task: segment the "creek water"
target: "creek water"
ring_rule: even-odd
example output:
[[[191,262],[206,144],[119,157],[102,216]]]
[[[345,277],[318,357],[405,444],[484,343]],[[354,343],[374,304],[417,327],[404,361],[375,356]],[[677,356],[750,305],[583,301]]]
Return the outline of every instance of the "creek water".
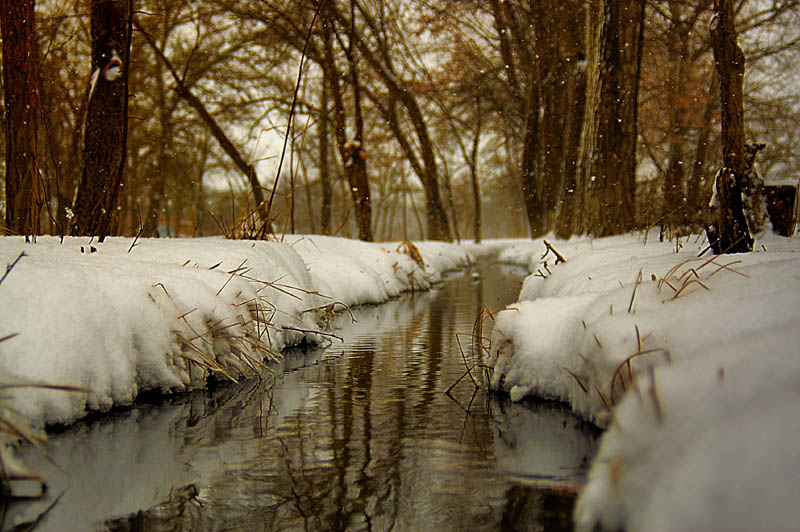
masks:
[[[23,449],[28,466],[46,476],[50,487],[44,499],[3,506],[3,530],[68,531],[76,530],[143,531],[367,530],[382,531],[570,530],[575,496],[596,447],[597,433],[561,405],[542,402],[512,403],[464,379],[448,395],[444,393],[465,371],[460,347],[468,354],[472,327],[481,307],[498,310],[516,298],[524,272],[493,264],[481,264],[466,272],[453,275],[434,291],[407,295],[382,305],[357,309],[336,319],[333,332],[342,338],[323,348],[298,349],[288,352],[271,379],[220,385],[216,389],[146,402],[73,425],[51,437],[48,453],[56,467],[32,449]]]

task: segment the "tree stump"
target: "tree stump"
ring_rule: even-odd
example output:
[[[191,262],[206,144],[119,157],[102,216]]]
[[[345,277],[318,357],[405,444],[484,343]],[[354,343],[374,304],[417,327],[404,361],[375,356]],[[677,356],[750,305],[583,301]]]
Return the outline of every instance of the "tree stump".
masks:
[[[793,185],[768,185],[764,187],[767,213],[771,223],[773,232],[781,236],[790,237],[794,234],[796,222],[797,187]]]

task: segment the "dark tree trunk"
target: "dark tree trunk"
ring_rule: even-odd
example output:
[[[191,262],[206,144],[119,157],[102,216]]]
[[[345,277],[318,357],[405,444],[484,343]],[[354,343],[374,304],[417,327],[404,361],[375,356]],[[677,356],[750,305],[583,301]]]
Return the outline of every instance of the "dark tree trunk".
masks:
[[[688,222],[692,224],[698,224],[705,227],[709,222],[709,215],[708,200],[711,196],[711,187],[713,187],[710,177],[706,175],[708,155],[714,111],[716,107],[716,99],[719,92],[717,75],[713,75],[709,88],[708,97],[703,113],[703,117],[694,153],[691,174],[687,183],[687,193],[690,215]]]
[[[796,220],[795,217],[797,201],[797,185],[767,185],[764,190],[766,207],[772,227],[772,231],[776,234],[787,237],[793,236],[795,229]]]
[[[320,117],[319,130],[319,177],[322,191],[321,222],[320,220],[322,234],[331,234],[332,189],[330,179],[329,147],[328,92],[328,81],[327,76],[323,70],[323,81],[321,89],[321,107],[322,113]]]
[[[632,229],[634,225],[635,153],[637,138],[637,112],[644,23],[644,0],[604,0],[599,10],[591,14],[589,23],[596,25],[591,35],[595,42],[586,46],[593,53],[587,57],[591,67],[587,74],[587,106],[584,118],[584,136],[581,167],[582,171],[581,181],[586,189],[586,198],[583,207],[585,229],[598,236],[618,234]]]
[[[480,189],[478,175],[478,156],[482,126],[482,121],[480,104],[480,100],[476,98],[476,130],[473,139],[470,155],[470,161],[469,163],[474,210],[473,229],[473,236],[475,243],[480,243],[482,238],[481,230],[482,226],[482,215]]]
[[[92,71],[84,130],[83,170],[74,208],[73,234],[98,236],[101,241],[110,233],[125,164],[126,146],[129,53],[130,49],[132,0],[91,0]]]
[[[752,251],[753,243],[743,211],[741,188],[741,179],[746,170],[744,133],[743,98],[744,55],[736,40],[733,0],[714,0],[715,19],[711,29],[711,38],[715,63],[719,77],[723,155],[724,168],[718,172],[715,185],[718,203],[719,220],[716,229],[712,228],[709,232],[709,241],[715,253],[740,253]]]
[[[439,184],[438,173],[433,146],[422,113],[416,100],[408,90],[399,89],[398,100],[403,104],[407,111],[418,138],[422,157],[424,173],[423,186],[425,192],[426,206],[427,231],[429,240],[443,240],[452,241],[452,235],[449,228],[449,224],[438,188]]]
[[[560,238],[568,238],[578,231],[576,220],[577,215],[576,206],[578,196],[577,191],[578,183],[576,177],[578,166],[579,151],[586,93],[586,74],[573,62],[571,73],[566,81],[565,98],[568,102],[567,113],[564,120],[564,139],[565,153],[563,163],[561,188],[556,212],[555,231]]]
[[[332,3],[328,2],[320,12],[322,24],[324,52],[323,65],[334,105],[335,135],[355,210],[359,239],[367,241],[373,241],[371,221],[371,206],[366,165],[366,153],[362,147],[363,124],[361,117],[360,100],[354,61],[351,50],[349,60],[351,78],[354,82],[354,93],[356,129],[356,139],[347,141],[345,110],[339,71],[333,53],[333,24]]]
[[[495,30],[497,31],[504,71],[506,72],[508,83],[517,99],[521,100],[522,98],[517,77],[508,28],[505,19],[501,5],[501,0],[490,0]]]
[[[539,233],[547,232],[553,228],[563,178],[564,160],[567,155],[564,132],[567,119],[571,109],[571,103],[565,89],[570,80],[571,61],[577,58],[580,49],[579,26],[573,22],[581,10],[576,3],[553,0],[536,0],[538,8],[533,17],[533,25],[535,36],[534,47],[536,60],[538,64],[541,105],[539,133],[537,179],[540,189],[542,211],[540,217]]]
[[[539,84],[537,72],[537,65],[534,65],[528,85],[527,113],[526,118],[524,143],[521,164],[521,187],[531,234],[532,238],[538,236],[542,229],[543,205],[540,188],[537,183],[538,169],[537,147],[539,139],[539,115],[540,101]]]
[[[689,33],[691,26],[686,22],[680,1],[671,0],[668,4],[671,20],[666,36],[668,52],[667,96],[671,105],[668,137],[668,161],[664,172],[663,209],[661,216],[662,223],[673,228],[684,224],[688,219],[688,201],[685,170],[687,166],[685,143],[687,134],[687,107],[681,92],[684,86],[685,64],[689,57]]]
[[[2,27],[2,47],[6,150],[6,173],[5,177],[6,199],[5,231],[11,234],[38,235],[40,231],[40,216],[44,203],[43,192],[36,159],[37,147],[37,129],[36,114],[39,108],[39,101],[36,83],[37,55],[34,28],[34,0],[1,0],[0,5],[0,20]]]
[[[422,183],[425,194],[427,227],[428,238],[432,240],[452,240],[452,236],[447,215],[445,211],[439,190],[439,178],[434,148],[423,113],[415,96],[406,83],[402,82],[398,76],[393,72],[391,64],[385,62],[389,57],[389,51],[384,42],[380,42],[378,46],[383,47],[380,52],[382,60],[369,47],[361,37],[354,33],[352,36],[361,54],[384,83],[392,98],[399,102],[406,110],[410,121],[417,137],[422,162],[423,174]],[[375,28],[374,21],[368,20],[367,24]],[[340,13],[335,13],[337,19],[342,20]],[[366,14],[362,11],[362,16]]]
[[[351,190],[353,195],[359,232],[359,239],[369,241],[373,241],[372,220],[372,210],[368,176],[366,163],[367,153],[364,148],[364,127],[361,103],[361,91],[357,66],[357,58],[354,48],[356,36],[354,11],[355,7],[354,1],[350,1],[351,12],[351,23],[347,55],[353,94],[355,133],[355,137],[348,149],[349,162],[351,166],[352,176]]]

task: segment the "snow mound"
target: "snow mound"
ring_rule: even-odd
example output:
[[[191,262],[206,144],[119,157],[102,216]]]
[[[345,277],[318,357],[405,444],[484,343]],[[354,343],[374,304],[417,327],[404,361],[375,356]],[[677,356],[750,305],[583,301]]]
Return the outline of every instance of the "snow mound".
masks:
[[[0,285],[0,337],[15,335],[0,343],[0,386],[26,384],[32,387],[3,389],[0,404],[7,414],[13,409],[36,426],[71,423],[91,412],[129,404],[143,391],[169,393],[204,387],[210,375],[235,379],[259,375],[267,361],[286,347],[304,340],[316,342],[334,302],[346,306],[384,301],[406,290],[428,288],[440,279],[443,271],[468,264],[472,256],[456,246],[437,242],[420,246],[371,244],[338,238],[312,236],[288,238],[285,242],[208,239],[140,239],[110,238],[101,244],[82,238],[41,237],[32,245],[17,237],[0,238],[0,261],[10,264],[19,259]],[[77,387],[85,392],[67,392],[35,386],[43,383]]]
[[[575,511],[577,530],[609,529],[642,530],[800,530],[800,445],[800,416],[795,415],[800,395],[800,240],[766,236],[758,253],[697,258],[701,245],[688,241],[676,252],[675,243],[641,242],[641,237],[627,236],[595,240],[552,241],[568,262],[535,267],[540,271],[526,279],[518,303],[497,314],[490,361],[493,368],[490,385],[516,399],[531,394],[568,402],[576,413],[607,430]]]

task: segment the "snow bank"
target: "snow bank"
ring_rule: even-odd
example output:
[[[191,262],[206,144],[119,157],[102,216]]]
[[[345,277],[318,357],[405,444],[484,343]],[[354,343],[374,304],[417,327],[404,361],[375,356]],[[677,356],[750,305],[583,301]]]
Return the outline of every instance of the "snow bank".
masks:
[[[357,304],[381,302],[405,290],[429,288],[445,270],[466,265],[472,259],[465,250],[443,243],[391,245],[369,244],[335,237],[296,237],[280,242],[231,241],[220,239],[138,239],[112,238],[101,244],[82,238],[41,238],[33,245],[14,237],[0,238],[0,261],[10,264],[19,259],[0,286],[0,337],[16,335],[0,343],[0,386],[47,383],[83,388],[86,393],[49,390],[38,387],[3,389],[4,417],[18,419],[13,411],[37,425],[71,422],[92,412],[130,403],[143,391],[175,392],[204,386],[211,373],[237,379],[262,371],[262,363],[290,344],[318,340],[331,311]]]
[[[491,387],[509,392],[514,400],[530,394],[569,402],[575,412],[607,430],[576,509],[577,529],[674,530],[800,530],[800,445],[800,417],[796,413],[800,392],[800,240],[765,235],[764,246],[752,254],[697,258],[702,244],[689,241],[676,254],[675,243],[641,242],[641,237],[627,236],[595,240],[552,241],[568,262],[555,265],[552,253],[524,283],[520,302],[497,314],[491,361]]]

